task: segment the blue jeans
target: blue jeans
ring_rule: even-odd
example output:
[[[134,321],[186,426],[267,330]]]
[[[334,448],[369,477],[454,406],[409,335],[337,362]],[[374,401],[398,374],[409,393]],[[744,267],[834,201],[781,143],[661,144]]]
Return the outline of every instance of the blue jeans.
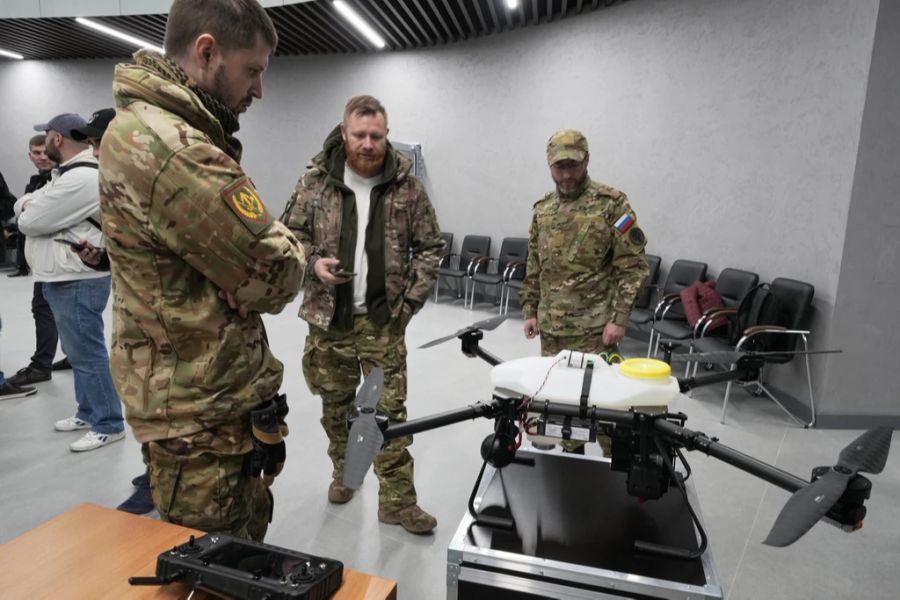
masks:
[[[77,407],[76,417],[90,424],[93,431],[103,434],[123,432],[124,428],[121,404],[110,374],[108,353],[104,335],[102,314],[110,295],[110,277],[61,282],[43,283],[43,293],[53,313],[62,347],[72,366]]]

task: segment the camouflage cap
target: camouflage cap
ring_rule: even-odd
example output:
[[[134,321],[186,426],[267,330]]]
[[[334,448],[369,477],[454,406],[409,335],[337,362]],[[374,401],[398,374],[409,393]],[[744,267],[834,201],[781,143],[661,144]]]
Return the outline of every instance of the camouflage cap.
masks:
[[[565,129],[555,132],[548,141],[547,152],[548,164],[552,165],[561,160],[573,160],[580,162],[584,160],[588,153],[588,142],[584,135],[579,131],[572,129]]]

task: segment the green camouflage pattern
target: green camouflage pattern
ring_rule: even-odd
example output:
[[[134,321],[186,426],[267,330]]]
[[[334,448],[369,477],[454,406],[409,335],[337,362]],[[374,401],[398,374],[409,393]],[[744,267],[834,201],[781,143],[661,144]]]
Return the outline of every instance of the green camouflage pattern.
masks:
[[[572,129],[565,129],[554,133],[548,141],[547,152],[548,164],[552,165],[557,162],[563,160],[572,160],[578,162],[583,161],[589,152],[588,142],[585,136],[579,131]]]
[[[311,391],[322,398],[322,414],[321,423],[329,439],[328,454],[333,464],[333,477],[338,480],[342,477],[348,434],[347,419],[352,409],[357,387],[361,384],[360,371],[366,376],[375,366],[384,369],[385,386],[377,408],[389,418],[390,423],[404,422],[408,418],[405,404],[407,387],[405,331],[408,316],[380,328],[374,325],[367,315],[355,315],[352,332],[340,332],[333,329],[327,330],[311,325],[306,341],[302,363],[304,376]],[[413,459],[407,448],[412,442],[412,435],[390,440],[374,460],[374,470],[379,480],[379,508],[391,512],[416,504],[417,500],[413,476]]]
[[[519,295],[525,318],[537,318],[540,332],[560,336],[601,333],[608,321],[625,326],[639,290],[649,272],[644,251],[646,241],[637,223],[637,219],[624,193],[586,178],[583,190],[575,197],[562,197],[555,191],[548,194],[535,204],[529,234],[529,250],[526,275]],[[624,235],[613,225],[623,214],[631,214],[636,221]]]
[[[435,212],[421,181],[410,173],[411,161],[389,146],[396,168],[383,195],[385,221],[384,242],[385,284],[388,306],[393,320],[400,316],[405,302],[417,310],[424,305],[436,277],[444,246]],[[326,139],[323,151],[312,160],[312,166],[299,180],[281,219],[301,242],[311,265],[317,258],[338,256],[341,232],[343,183],[330,175],[331,167],[325,161],[331,145],[342,142],[337,128]],[[327,329],[331,325],[336,305],[335,286],[323,284],[313,274],[307,277],[299,316],[318,328]]]
[[[143,447],[149,473],[154,504],[162,520],[205,531],[224,531],[243,538],[262,541],[272,516],[273,500],[270,491],[260,478],[253,478],[243,472],[245,456],[232,454],[231,449],[242,441],[248,423],[246,419],[236,423],[213,428],[186,437],[147,443]]]
[[[573,350],[581,352],[596,354],[618,352],[618,345],[605,346],[602,341],[602,330],[597,332],[576,334],[568,336],[558,336],[544,331],[540,332],[541,356],[554,356],[563,350]]]
[[[260,313],[277,313],[299,293],[306,265],[302,246],[284,226],[271,218],[239,164],[226,153],[227,138],[220,124],[192,90],[179,82],[175,66],[147,50],[135,54],[135,64],[117,65],[113,84],[117,113],[103,138],[100,153],[100,206],[113,283],[113,327],[111,370],[135,437],[142,442],[183,438],[214,427],[242,420],[251,409],[275,396],[281,386],[283,367],[269,349]],[[226,453],[246,453],[251,449],[249,425],[234,438]],[[244,320],[218,296],[220,289],[231,294],[252,313]]]

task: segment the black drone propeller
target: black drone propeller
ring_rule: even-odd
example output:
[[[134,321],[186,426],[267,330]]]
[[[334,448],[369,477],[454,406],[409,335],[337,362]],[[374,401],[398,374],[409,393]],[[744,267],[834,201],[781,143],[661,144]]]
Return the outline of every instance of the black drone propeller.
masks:
[[[355,404],[358,414],[351,426],[348,436],[348,449],[345,460],[342,482],[343,486],[353,489],[359,489],[376,455],[384,442],[384,437],[376,419],[376,407],[381,397],[384,385],[384,371],[380,368],[374,368],[365,379],[357,394]]]
[[[710,364],[719,364],[728,365],[736,363],[742,358],[753,357],[780,356],[795,355],[828,354],[841,353],[843,350],[836,350],[794,351],[733,351],[729,350],[687,354],[688,353],[672,354],[671,359],[672,363],[698,362]]]
[[[492,330],[499,326],[504,321],[507,319],[507,314],[494,317],[476,322],[452,334],[427,342],[418,348],[423,349],[428,348],[459,337],[465,334],[479,330]]]
[[[793,494],[784,506],[763,543],[770,546],[783,547],[791,544],[803,535],[831,509],[844,493],[852,477],[859,472],[877,474],[883,470],[888,456],[893,429],[888,427],[880,427],[863,433],[840,453],[838,463],[808,486],[800,489]]]

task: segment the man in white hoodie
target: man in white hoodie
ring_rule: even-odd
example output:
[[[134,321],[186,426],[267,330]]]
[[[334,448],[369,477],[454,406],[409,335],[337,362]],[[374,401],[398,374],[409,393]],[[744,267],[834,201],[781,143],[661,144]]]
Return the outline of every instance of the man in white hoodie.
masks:
[[[43,282],[44,295],[54,315],[63,349],[73,367],[77,413],[54,424],[57,431],[88,430],[82,438],[70,444],[70,450],[76,452],[93,450],[124,438],[124,427],[121,404],[110,375],[108,353],[104,336],[102,314],[110,294],[110,273],[96,271],[84,264],[71,248],[83,239],[98,247],[103,245],[99,217],[99,195],[97,162],[88,146],[72,139],[72,130],[86,126],[85,120],[76,114],[66,113],[55,116],[48,123],[36,125],[34,130],[47,132],[46,154],[60,166],[53,171],[50,183],[18,200],[15,206],[19,228],[26,236],[25,254],[35,281]]]

